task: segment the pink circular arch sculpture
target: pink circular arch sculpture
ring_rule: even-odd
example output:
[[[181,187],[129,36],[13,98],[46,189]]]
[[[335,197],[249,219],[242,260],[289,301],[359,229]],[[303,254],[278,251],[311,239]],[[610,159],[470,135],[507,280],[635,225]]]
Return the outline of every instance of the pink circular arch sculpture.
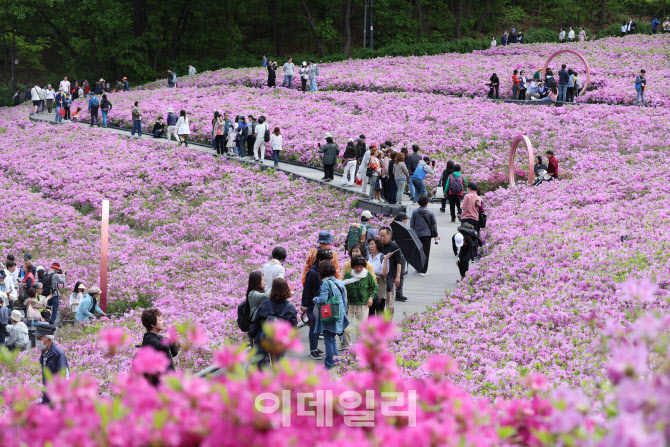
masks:
[[[518,135],[513,141],[511,147],[509,158],[509,180],[510,186],[515,186],[515,172],[514,163],[518,146],[522,142],[524,142],[527,150],[529,167],[528,168],[528,184],[531,185],[534,178],[534,157],[532,144],[526,135]]]
[[[581,60],[584,65],[586,69],[587,78],[585,83],[581,91],[580,90],[580,95],[583,95],[590,83],[590,68],[586,60],[582,55],[575,51],[565,49],[567,50],[561,50],[554,53],[548,58],[542,70],[542,78],[544,78],[546,71],[549,66],[550,62],[558,55],[564,53],[568,53],[572,54],[576,56]]]

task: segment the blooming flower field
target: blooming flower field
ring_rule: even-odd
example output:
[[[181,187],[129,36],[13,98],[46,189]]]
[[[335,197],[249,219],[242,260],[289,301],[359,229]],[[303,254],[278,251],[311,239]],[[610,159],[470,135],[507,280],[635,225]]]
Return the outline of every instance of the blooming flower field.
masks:
[[[664,108],[641,108],[634,110],[626,106],[587,105],[576,107],[519,107],[514,104],[500,104],[465,98],[449,98],[423,93],[324,92],[317,95],[309,95],[283,90],[262,90],[243,87],[210,87],[144,90],[110,95],[115,107],[110,115],[111,121],[129,129],[132,125],[130,110],[137,99],[143,112],[145,129],[150,129],[158,115],[166,116],[168,107],[187,110],[191,119],[192,137],[204,141],[210,139],[213,111],[259,116],[264,113],[271,128],[280,127],[284,138],[283,158],[306,164],[320,166],[321,158],[317,151],[317,141],[323,142],[326,131],[332,135],[343,153],[348,138],[356,138],[362,133],[366,135],[368,143],[381,143],[390,139],[396,148],[418,144],[423,152],[438,160],[438,168],[442,169],[449,158],[462,163],[466,175],[478,182],[494,186],[504,183],[510,142],[519,134],[527,134],[538,151],[554,150],[561,160],[561,172],[571,173],[574,164],[597,153],[610,154],[630,148],[653,149],[670,140],[669,116]]]
[[[90,286],[98,283],[100,242],[99,215],[103,198],[109,199],[111,208],[109,293],[112,306],[155,303],[171,322],[190,320],[204,325],[215,345],[241,341],[245,335],[236,326],[236,306],[246,291],[248,274],[266,263],[273,247],[280,245],[288,250],[288,274],[300,271],[307,251],[315,244],[319,229],[331,229],[339,242],[344,239],[349,222],[358,219],[351,206],[353,199],[301,180],[292,181],[283,173],[266,173],[217,160],[210,156],[164,144],[140,143],[102,131],[81,131],[77,128],[31,123],[22,111],[3,109],[0,124],[2,140],[0,170],[4,191],[13,191],[2,201],[3,215],[10,217],[0,221],[3,253],[31,252],[37,265],[48,265],[57,259],[68,273],[69,288],[79,279]],[[123,358],[112,364],[103,359],[91,342],[96,331],[75,330],[65,346],[69,356],[74,371],[86,370],[100,378],[123,370],[135,350],[126,347]],[[184,368],[196,370],[209,364],[209,356],[188,355],[179,360]],[[142,340],[138,316],[134,311],[123,324],[133,328],[134,344]],[[20,381],[36,384],[40,378],[33,367]],[[16,162],[19,160],[42,160],[39,164]],[[300,283],[293,274],[294,287]]]
[[[424,374],[418,366],[424,357],[438,353],[449,353],[460,363],[462,372],[456,380],[473,393],[493,396],[517,394],[518,379],[531,371],[543,372],[555,385],[592,388],[601,382],[608,357],[602,356],[599,321],[609,330],[628,330],[632,312],[639,308],[666,309],[670,279],[670,233],[667,229],[670,218],[670,178],[665,167],[665,154],[660,151],[638,151],[619,157],[595,158],[569,181],[553,182],[537,188],[503,189],[487,194],[485,202],[491,207],[485,236],[486,256],[471,269],[469,279],[429,312],[409,318],[402,325],[407,334],[393,346],[408,374],[420,377]],[[660,287],[655,298],[640,304],[624,286],[625,281],[650,278]]]
[[[391,324],[372,318],[363,330],[365,340],[345,356],[335,381],[320,367],[286,361],[277,366],[277,374],[244,371],[245,352],[230,345],[245,339],[235,326],[236,306],[244,295],[248,273],[262,265],[276,244],[288,248],[287,273],[299,293],[298,272],[318,230],[330,228],[339,244],[350,222],[358,219],[351,198],[273,171],[265,172],[161,142],[132,140],[100,130],[29,122],[24,108],[0,109],[0,188],[8,192],[0,203],[0,245],[5,253],[31,252],[37,265],[61,261],[71,286],[77,279],[94,286],[98,279],[100,202],[111,200],[109,306],[132,309],[119,320],[62,328],[57,338],[76,377],[49,385],[56,408],[26,406],[36,399],[40,375],[34,351],[0,359],[5,414],[0,419],[1,444],[69,445],[90,437],[92,445],[258,445],[533,445],[666,445],[670,436],[670,386],[668,352],[668,286],[670,282],[670,175],[665,167],[669,136],[667,109],[586,104],[578,107],[527,107],[436,95],[388,87],[381,69],[369,87],[349,83],[343,68],[341,81],[323,76],[332,88],[352,88],[375,91],[329,91],[313,95],[232,85],[247,82],[235,71],[227,85],[140,90],[110,95],[115,107],[110,119],[129,128],[131,102],[140,99],[147,127],[169,107],[189,110],[196,139],[206,139],[213,110],[268,116],[270,125],[283,128],[287,158],[318,166],[314,146],[329,131],[343,148],[346,139],[365,132],[370,142],[417,143],[443,165],[449,158],[463,163],[465,175],[492,190],[484,197],[489,215],[482,260],[472,266],[466,280],[428,311],[404,320],[397,334]],[[177,357],[179,373],[167,379],[157,391],[139,377],[167,366],[135,346],[141,339],[138,308],[154,304],[176,325],[191,348]],[[561,180],[533,188],[502,188],[510,140],[527,133],[539,153],[551,148],[559,157]],[[417,392],[417,427],[407,417],[384,414],[381,405],[373,406],[376,428],[351,428],[345,419],[344,391],[369,391],[379,397],[385,391]],[[648,36],[587,43],[604,80],[595,93],[606,91],[617,73],[605,71],[607,54],[621,54],[623,71],[638,61],[668,57]],[[282,411],[264,415],[253,408],[258,393],[333,392],[325,407],[336,413],[332,428],[317,428],[317,415],[298,414],[296,395],[281,403]],[[493,57],[496,63],[522,55],[529,64],[552,45],[531,45],[438,59],[478,60],[469,76]],[[226,371],[221,378],[205,381],[188,374],[213,362]],[[295,333],[279,326],[271,335],[278,346],[295,346]],[[297,418],[291,427],[282,426],[286,415]],[[392,63],[406,66],[412,58],[399,58]],[[379,60],[331,65],[383,63]],[[521,155],[516,168],[525,171]]]
[[[636,35],[623,38],[616,37],[601,39],[591,42],[567,44],[534,44],[514,45],[464,54],[449,54],[429,56],[392,57],[347,61],[320,65],[319,88],[325,90],[387,92],[391,91],[426,92],[459,96],[486,96],[488,89],[485,85],[494,71],[501,78],[500,95],[507,98],[511,93],[511,77],[514,69],[524,69],[531,78],[536,69],[543,66],[549,56],[558,50],[569,49],[579,52],[586,58],[590,66],[592,75],[591,87],[585,96],[578,98],[578,102],[598,102],[612,104],[633,104],[635,100],[634,80],[641,68],[646,69],[648,80],[646,98],[650,105],[670,107],[670,98],[663,82],[670,74],[670,67],[667,49],[670,44],[670,35]],[[240,69],[226,69],[179,78],[180,87],[200,87],[222,85],[241,85],[258,87],[267,85],[267,71],[261,67]],[[582,74],[586,71],[579,59],[570,55],[559,55],[550,65],[556,72],[564,62]],[[159,81],[146,86],[150,88],[163,87],[164,81]],[[279,83],[283,77],[281,69],[277,72]],[[301,88],[299,80],[292,85],[297,89]]]

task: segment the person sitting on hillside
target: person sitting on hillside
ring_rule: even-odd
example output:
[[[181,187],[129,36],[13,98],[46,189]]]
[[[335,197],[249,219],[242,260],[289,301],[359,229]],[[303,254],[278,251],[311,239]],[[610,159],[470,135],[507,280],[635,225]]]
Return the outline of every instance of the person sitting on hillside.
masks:
[[[525,95],[525,99],[528,100],[535,99],[539,99],[540,97],[540,93],[541,81],[534,79],[533,79],[529,85]]]
[[[534,172],[536,177],[537,176],[539,175],[540,171],[546,171],[547,169],[547,165],[543,163],[543,158],[539,155],[535,157]]]
[[[555,85],[554,84],[553,88],[548,91],[547,96],[540,99],[538,100],[541,101],[547,101],[556,102],[558,97],[558,91]]]
[[[663,32],[666,33],[670,33],[670,17],[666,17],[665,21],[663,23]]]
[[[554,152],[551,150],[547,150],[546,153],[548,159],[548,163],[547,174],[551,175],[553,178],[557,179],[558,177],[558,161],[556,157],[554,156]]]
[[[161,138],[165,131],[165,124],[162,116],[159,116],[153,127],[152,132],[154,138]]]

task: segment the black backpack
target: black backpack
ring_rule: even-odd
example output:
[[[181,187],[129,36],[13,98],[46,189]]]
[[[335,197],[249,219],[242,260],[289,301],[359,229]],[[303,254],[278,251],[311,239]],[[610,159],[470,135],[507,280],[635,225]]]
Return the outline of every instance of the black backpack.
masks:
[[[238,305],[237,324],[239,328],[242,332],[248,332],[250,328],[251,324],[251,318],[250,305],[247,297],[243,302]]]
[[[269,128],[266,128],[264,135],[264,140],[265,142],[269,142],[271,137]]]
[[[43,296],[47,297],[52,294],[52,277],[53,273],[48,275],[46,272],[42,280],[42,282],[43,287],[42,294]]]

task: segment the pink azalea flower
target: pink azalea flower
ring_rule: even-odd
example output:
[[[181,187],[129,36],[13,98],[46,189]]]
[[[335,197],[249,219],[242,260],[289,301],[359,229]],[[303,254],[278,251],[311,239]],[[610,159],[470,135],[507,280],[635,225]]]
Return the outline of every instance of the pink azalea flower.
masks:
[[[135,356],[132,363],[132,367],[135,372],[142,374],[148,374],[153,375],[165,372],[170,364],[170,362],[166,355],[162,352],[157,351],[148,345],[140,349]]]

